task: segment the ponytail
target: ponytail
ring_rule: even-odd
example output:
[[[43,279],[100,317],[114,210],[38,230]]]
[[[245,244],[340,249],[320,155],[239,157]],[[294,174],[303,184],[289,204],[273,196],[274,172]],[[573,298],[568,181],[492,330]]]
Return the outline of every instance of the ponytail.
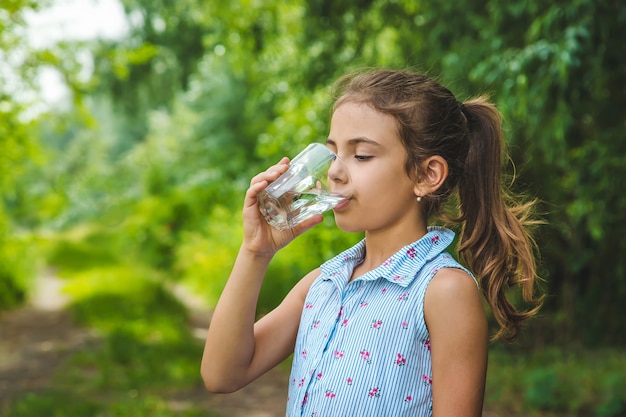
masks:
[[[518,337],[522,322],[536,314],[542,304],[543,297],[535,293],[536,268],[535,257],[536,244],[527,229],[537,223],[529,218],[535,201],[523,203],[517,202],[502,183],[501,170],[504,152],[504,142],[501,127],[502,119],[498,110],[482,96],[461,105],[461,110],[466,120],[469,147],[458,189],[460,208],[460,219],[463,223],[459,247],[459,258],[477,275],[484,295],[500,327],[494,337],[512,341]],[[510,287],[519,287],[528,308],[520,311],[507,299],[506,292]]]

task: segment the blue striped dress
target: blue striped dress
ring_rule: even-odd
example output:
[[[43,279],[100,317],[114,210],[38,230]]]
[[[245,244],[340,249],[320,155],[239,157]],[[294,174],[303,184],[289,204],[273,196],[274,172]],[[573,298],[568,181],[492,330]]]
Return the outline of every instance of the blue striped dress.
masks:
[[[349,282],[353,268],[363,260],[365,240],[321,265],[321,276],[313,283],[305,300],[295,347],[290,382],[286,416],[327,417],[409,417],[432,416],[432,382],[430,342],[423,311],[424,296],[429,282],[440,268],[460,268],[470,273],[444,251],[453,241],[454,233],[446,228],[431,227],[423,238],[403,248],[377,268]]]

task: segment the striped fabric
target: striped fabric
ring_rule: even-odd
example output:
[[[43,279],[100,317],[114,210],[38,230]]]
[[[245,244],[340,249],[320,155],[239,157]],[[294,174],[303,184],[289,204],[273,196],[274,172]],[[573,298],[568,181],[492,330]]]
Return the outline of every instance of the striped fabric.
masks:
[[[309,417],[402,417],[431,416],[431,368],[429,336],[424,319],[423,306],[425,291],[430,280],[440,268],[459,268],[466,270],[444,251],[454,239],[454,233],[448,229],[431,227],[423,238],[403,248],[379,267],[350,282],[352,269],[362,261],[366,244],[364,240],[321,266],[322,274],[312,285],[307,296],[301,317],[290,378],[289,395],[286,417],[304,416]]]

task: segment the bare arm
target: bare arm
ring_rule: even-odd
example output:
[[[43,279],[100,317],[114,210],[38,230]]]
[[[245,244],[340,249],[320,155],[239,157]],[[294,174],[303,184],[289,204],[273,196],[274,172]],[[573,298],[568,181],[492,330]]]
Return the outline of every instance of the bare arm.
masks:
[[[438,272],[429,285],[425,300],[425,316],[431,339],[431,354],[433,373],[433,417],[477,417],[482,415],[482,410],[487,366],[488,334],[486,318],[479,292],[475,283],[463,270],[447,268]]]
[[[323,217],[319,215],[290,230],[281,232],[270,227],[260,215],[257,204],[257,194],[287,169],[288,159],[284,158],[281,162],[253,178],[245,197],[243,213],[244,225],[244,238],[230,276],[214,311],[207,336],[201,366],[201,373],[207,389],[214,392],[232,392],[244,386],[286,358],[293,350],[300,316],[305,296],[313,280],[319,275],[319,271],[313,271],[303,278],[290,292],[279,306],[256,323],[255,319],[258,297],[267,268],[274,254],[301,233],[319,223]]]

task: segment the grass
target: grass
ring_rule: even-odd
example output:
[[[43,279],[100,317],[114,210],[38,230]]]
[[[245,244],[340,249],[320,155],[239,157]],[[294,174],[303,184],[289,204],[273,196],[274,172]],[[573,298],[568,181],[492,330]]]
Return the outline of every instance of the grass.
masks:
[[[173,411],[167,403],[158,396],[147,394],[140,395],[135,391],[128,392],[127,394],[109,398],[105,401],[86,398],[82,393],[73,393],[63,389],[50,389],[43,392],[28,394],[11,407],[6,415],[13,417],[31,417],[38,416],[61,417],[173,417],[211,417],[211,414],[198,410],[191,410]]]

